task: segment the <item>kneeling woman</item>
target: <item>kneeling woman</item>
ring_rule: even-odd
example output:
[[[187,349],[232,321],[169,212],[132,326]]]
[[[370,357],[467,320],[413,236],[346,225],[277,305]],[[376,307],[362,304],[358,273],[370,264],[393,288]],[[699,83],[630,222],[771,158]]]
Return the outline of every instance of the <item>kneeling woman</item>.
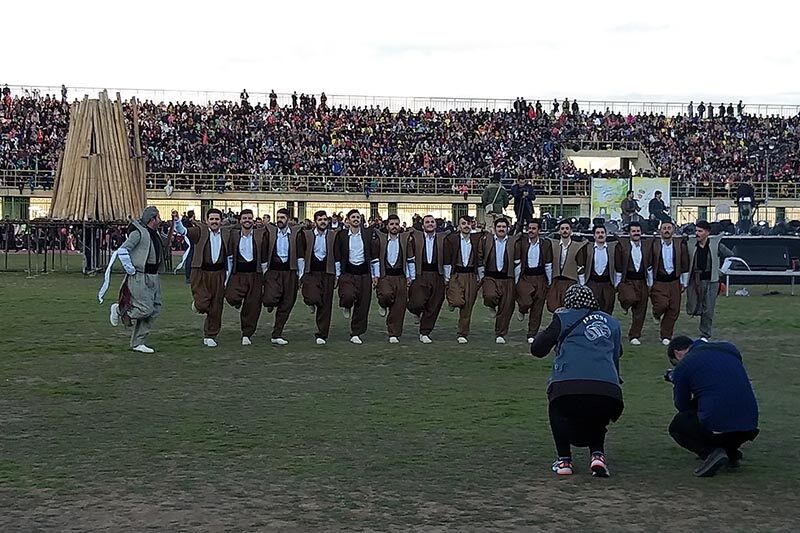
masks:
[[[551,469],[558,475],[569,475],[573,473],[571,446],[588,447],[591,453],[590,469],[594,477],[609,477],[609,472],[605,455],[604,442],[608,424],[618,419],[623,411],[623,400],[619,370],[619,359],[622,353],[620,325],[616,319],[601,311],[589,287],[574,284],[565,292],[565,307],[557,310],[550,325],[536,336],[531,346],[531,355],[544,358],[555,346],[555,358],[551,375],[548,381],[549,418],[558,456]]]

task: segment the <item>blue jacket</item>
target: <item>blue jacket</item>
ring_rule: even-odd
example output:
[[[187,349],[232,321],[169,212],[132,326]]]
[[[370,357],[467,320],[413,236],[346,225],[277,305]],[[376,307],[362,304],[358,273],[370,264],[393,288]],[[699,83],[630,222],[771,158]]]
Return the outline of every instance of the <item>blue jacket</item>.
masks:
[[[557,348],[549,383],[574,380],[590,380],[606,382],[619,385],[619,358],[621,353],[621,328],[617,319],[601,311],[590,311],[583,309],[563,309],[556,312],[561,326],[560,339],[573,324],[577,324]]]
[[[675,407],[680,411],[697,410],[699,420],[708,431],[718,432],[748,431],[758,428],[758,405],[740,353],[733,344],[726,342],[709,342],[697,341],[692,345],[687,353],[675,368],[673,374]]]

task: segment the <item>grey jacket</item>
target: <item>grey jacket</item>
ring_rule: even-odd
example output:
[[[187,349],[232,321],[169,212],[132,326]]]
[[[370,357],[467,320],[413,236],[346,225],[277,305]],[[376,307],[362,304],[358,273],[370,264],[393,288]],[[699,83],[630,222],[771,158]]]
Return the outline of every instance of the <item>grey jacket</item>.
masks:
[[[137,272],[144,272],[146,263],[151,254],[155,254],[155,250],[148,229],[138,220],[132,220],[126,240],[120,247],[127,250],[131,261]],[[167,250],[165,239],[161,239],[161,252],[160,263],[164,261]]]
[[[720,260],[733,256],[733,252],[720,242],[722,238],[720,235],[709,236],[709,244],[710,248],[709,252],[711,263],[711,282],[719,282],[719,272],[721,265]],[[689,266],[689,272],[694,271],[694,266],[697,242],[697,238],[693,236],[688,238]]]

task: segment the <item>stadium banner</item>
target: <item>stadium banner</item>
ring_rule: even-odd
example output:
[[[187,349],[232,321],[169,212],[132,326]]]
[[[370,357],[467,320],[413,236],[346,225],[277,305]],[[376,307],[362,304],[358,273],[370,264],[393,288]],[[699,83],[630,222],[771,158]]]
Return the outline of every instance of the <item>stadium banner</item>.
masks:
[[[634,192],[634,198],[637,199],[641,210],[640,214],[646,219],[650,216],[648,208],[650,200],[654,198],[654,194],[657,190],[662,192],[662,199],[666,206],[671,206],[670,191],[670,177],[644,177],[634,176],[633,183],[631,188]]]
[[[621,220],[621,202],[626,196],[629,189],[629,179],[625,178],[598,178],[592,179],[591,186],[591,218],[602,217],[608,220]]]

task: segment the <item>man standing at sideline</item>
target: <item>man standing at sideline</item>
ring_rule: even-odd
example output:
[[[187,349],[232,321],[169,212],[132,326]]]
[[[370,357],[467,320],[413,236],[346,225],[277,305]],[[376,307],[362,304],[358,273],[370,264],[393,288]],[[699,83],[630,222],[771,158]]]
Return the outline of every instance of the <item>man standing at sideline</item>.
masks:
[[[337,234],[335,265],[339,292],[339,304],[346,319],[350,319],[350,342],[359,345],[363,343],[360,337],[367,331],[372,289],[377,285],[378,275],[373,275],[372,268],[373,257],[377,261],[377,249],[373,229],[364,227],[360,212],[356,209],[351,209],[347,214],[347,227]]]
[[[228,270],[231,274],[225,292],[225,298],[228,304],[239,310],[242,336],[241,342],[244,347],[252,344],[251,339],[256,330],[260,316],[263,293],[263,281],[262,264],[265,260],[264,228],[254,228],[254,212],[249,209],[245,209],[240,212],[240,228],[233,229],[228,235],[226,246],[228,253]]]
[[[482,193],[482,203],[485,213],[485,220],[486,226],[491,231],[494,227],[494,222],[498,219],[504,216],[503,211],[509,204],[509,197],[508,193],[501,182],[501,175],[498,172],[491,177],[491,182]]]
[[[563,306],[564,294],[569,287],[576,283],[583,285],[585,281],[584,274],[585,262],[579,262],[579,251],[585,246],[586,242],[578,242],[572,239],[572,229],[569,220],[562,220],[558,225],[560,240],[550,239],[553,262],[553,282],[547,293],[547,309],[552,313]]]
[[[721,236],[710,236],[711,226],[707,221],[701,220],[696,223],[696,237],[689,239],[688,250],[689,255],[690,275],[686,290],[687,294],[687,302],[686,309],[689,316],[700,316],[699,330],[702,338],[707,339],[711,337],[716,302],[720,287],[719,278],[720,260],[733,256],[733,252],[720,242]]]
[[[670,221],[662,223],[660,230],[661,237],[653,240],[650,255],[652,259],[652,264],[649,269],[649,277],[653,282],[650,293],[652,304],[654,320],[660,325],[660,335],[664,346],[668,345],[673,334],[675,324],[680,314],[682,294],[688,283],[689,274],[688,249],[685,238],[673,238],[674,224]]]
[[[484,305],[490,308],[495,318],[495,332],[497,344],[505,344],[510,322],[514,311],[515,301],[515,274],[514,255],[515,239],[508,236],[509,224],[506,218],[498,218],[494,224],[494,234],[485,235],[481,256],[483,266],[479,271],[479,276],[483,281],[482,286]]]
[[[305,304],[309,306],[315,314],[316,328],[315,336],[317,345],[325,345],[329,334],[332,310],[333,294],[336,282],[335,254],[334,250],[336,237],[336,232],[328,229],[328,220],[325,211],[317,211],[314,215],[315,229],[302,231],[298,237],[298,274],[300,278],[302,296]]]
[[[289,343],[283,336],[283,331],[297,298],[298,280],[298,265],[297,234],[289,224],[289,210],[282,208],[276,212],[276,225],[268,227],[267,263],[265,265],[263,304],[269,312],[275,311],[274,325],[271,337],[271,344],[281,346]]]
[[[620,238],[615,248],[615,281],[617,285],[619,302],[624,312],[632,311],[631,325],[628,334],[628,339],[632,345],[637,346],[641,344],[640,340],[646,315],[649,295],[648,287],[653,284],[652,273],[649,269],[651,264],[650,249],[642,242],[642,228],[639,222],[634,221],[629,225],[629,238]]]
[[[131,220],[126,240],[115,253],[122,263],[127,275],[121,287],[119,301],[111,305],[110,318],[111,325],[117,327],[121,319],[127,324],[135,321],[129,347],[134,351],[142,353],[154,353],[154,349],[146,345],[146,341],[155,320],[159,316],[162,303],[158,270],[164,260],[164,256],[169,250],[167,243],[158,233],[157,229],[161,221],[158,210],[153,206],[147,206],[138,220]],[[101,303],[108,286],[108,282],[113,261],[113,256],[106,271],[104,284],[99,293],[99,299]]]
[[[516,183],[511,187],[511,195],[514,200],[514,211],[517,218],[515,226],[516,228],[516,233],[520,233],[527,227],[527,223],[533,218],[533,202],[536,198],[535,192],[531,184],[531,181],[523,176],[519,176]]]
[[[216,347],[217,343],[215,339],[220,332],[223,308],[226,278],[227,254],[223,237],[221,231],[222,213],[219,209],[211,208],[206,212],[206,224],[185,228],[179,218],[175,214],[175,232],[181,235],[187,235],[194,250],[192,259],[191,288],[193,298],[192,309],[199,314],[205,314],[203,344],[207,347]]]
[[[552,249],[549,243],[542,242],[539,235],[541,223],[539,219],[533,219],[527,223],[527,236],[518,238],[515,248],[515,263],[520,272],[515,272],[518,279],[516,287],[516,296],[519,309],[519,320],[524,322],[525,316],[529,314],[527,333],[527,339],[529,344],[533,343],[535,337],[539,330],[540,326],[548,288],[552,282],[553,270]]]
[[[380,315],[385,316],[389,343],[394,344],[399,343],[399,338],[402,334],[408,296],[409,286],[413,283],[416,274],[414,258],[409,256],[409,236],[401,233],[400,219],[396,214],[388,215],[386,222],[387,234],[377,233],[379,251],[377,269],[379,279],[376,289]]]
[[[615,257],[614,252],[615,243],[606,243],[606,229],[602,226],[597,226],[593,229],[594,243],[585,245],[582,249],[584,256],[580,261],[586,265],[587,277],[586,285],[591,289],[599,306],[600,310],[610,315],[613,314],[616,292],[615,268],[614,261]]]
[[[479,280],[478,275],[478,268],[480,264],[480,258],[479,251],[482,233],[472,231],[473,218],[468,215],[462,215],[459,219],[458,232],[452,233],[445,238],[444,273],[447,301],[452,310],[458,307],[459,313],[457,332],[457,343],[466,345],[469,336],[472,311],[477,297]]]
[[[412,248],[411,253],[415,260],[416,278],[409,288],[408,309],[419,323],[419,341],[427,345],[432,342],[430,335],[437,321],[445,296],[444,269],[444,232],[436,232],[436,219],[431,215],[426,215],[422,220],[423,231],[413,231],[409,237]]]

